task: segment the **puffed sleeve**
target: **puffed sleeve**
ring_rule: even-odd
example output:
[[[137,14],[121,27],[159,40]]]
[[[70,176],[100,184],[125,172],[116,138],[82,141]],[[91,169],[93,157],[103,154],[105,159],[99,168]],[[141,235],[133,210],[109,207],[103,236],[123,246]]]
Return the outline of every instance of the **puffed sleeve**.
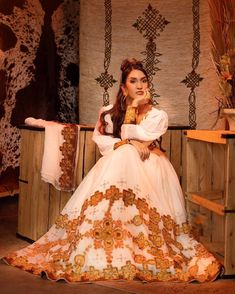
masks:
[[[144,141],[152,141],[159,138],[159,137],[165,133],[168,127],[168,117],[165,111],[156,109],[157,108],[152,108],[152,110],[148,113],[146,118],[141,121],[140,124],[134,125],[136,124],[123,124],[121,130],[121,136],[122,140],[129,139],[134,139]]]
[[[92,139],[97,145],[101,154],[103,155],[107,155],[111,152],[113,151],[114,144],[122,140],[119,138],[115,138],[109,135],[102,135],[99,131],[99,127],[101,123],[100,120],[100,116],[102,112],[107,110],[111,108],[110,105],[106,107],[102,107],[99,113],[99,118],[97,122],[94,130]],[[105,121],[107,122],[106,131],[110,133],[114,132],[113,131],[113,124],[110,116],[109,114],[105,116]]]

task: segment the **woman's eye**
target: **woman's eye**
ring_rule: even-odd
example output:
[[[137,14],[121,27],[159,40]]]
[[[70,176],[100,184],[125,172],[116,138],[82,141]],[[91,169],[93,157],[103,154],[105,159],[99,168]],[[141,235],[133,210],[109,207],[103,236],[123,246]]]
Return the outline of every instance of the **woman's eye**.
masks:
[[[147,83],[147,79],[145,79],[141,81],[144,83]]]
[[[135,80],[130,80],[130,83],[135,83]]]

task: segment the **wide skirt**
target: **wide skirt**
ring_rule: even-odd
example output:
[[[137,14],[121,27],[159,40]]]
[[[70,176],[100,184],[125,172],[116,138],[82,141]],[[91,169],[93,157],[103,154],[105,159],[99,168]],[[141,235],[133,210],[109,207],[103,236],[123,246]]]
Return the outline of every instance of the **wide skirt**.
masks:
[[[137,279],[148,281],[178,281],[182,282],[196,280],[201,282],[213,280],[220,273],[221,265],[212,254],[207,251],[202,244],[196,241],[191,234],[186,215],[184,200],[178,178],[170,162],[165,156],[161,156],[151,153],[149,159],[142,161],[136,149],[130,145],[123,145],[98,161],[74,193],[49,231],[36,242],[21,250],[14,252],[3,258],[5,262],[37,275],[45,273],[48,278],[54,280],[63,279],[70,282],[85,281],[122,279],[130,280]]]

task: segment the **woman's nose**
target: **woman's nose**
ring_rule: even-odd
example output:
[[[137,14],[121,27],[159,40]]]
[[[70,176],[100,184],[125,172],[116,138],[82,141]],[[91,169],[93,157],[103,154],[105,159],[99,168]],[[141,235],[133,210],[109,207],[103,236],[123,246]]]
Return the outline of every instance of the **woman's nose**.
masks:
[[[138,82],[137,83],[137,87],[138,89],[142,89],[143,85],[141,81],[140,81]]]

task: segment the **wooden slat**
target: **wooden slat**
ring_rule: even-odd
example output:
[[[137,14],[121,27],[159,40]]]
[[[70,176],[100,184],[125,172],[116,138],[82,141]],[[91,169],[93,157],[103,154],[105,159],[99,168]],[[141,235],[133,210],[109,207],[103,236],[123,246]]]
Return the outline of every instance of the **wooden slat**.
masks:
[[[29,176],[29,172],[33,172],[32,168],[33,162],[33,157],[28,155],[33,154],[33,145],[35,144],[30,144],[34,138],[33,132],[31,132],[28,130],[21,130],[20,151],[20,177],[24,182],[19,183],[20,192],[19,196],[18,215],[18,228],[17,230],[20,235],[30,238],[32,238],[33,234],[32,229],[32,218],[32,209],[31,211],[33,201],[31,197],[29,183],[28,185]]]
[[[224,209],[225,209],[224,205],[219,204],[205,198],[197,194],[187,193],[187,196],[188,200],[193,202],[194,203],[198,204],[203,207],[218,214],[223,216],[224,214]]]
[[[234,132],[227,131],[223,130],[187,130],[187,136],[189,139],[193,139],[208,142],[222,144],[226,144],[226,138],[223,138],[222,135],[225,134],[234,134]]]
[[[212,145],[211,143],[203,142],[198,142],[197,145],[197,150],[199,169],[199,188],[198,186],[199,191],[205,191],[212,190],[212,163],[213,165],[212,158]]]
[[[61,197],[61,191],[57,190],[54,186],[50,185],[49,186],[49,208],[48,225],[48,229],[53,225],[56,219],[60,212],[61,208],[60,209]]]
[[[71,197],[73,193],[71,192],[69,192],[61,191],[61,195],[60,208],[60,212],[62,211],[64,207]]]
[[[170,153],[171,141],[171,132],[173,131],[169,130],[162,136],[162,148],[166,150],[166,155],[170,161],[171,151]]]
[[[235,229],[235,214],[231,214],[226,214],[225,221],[225,240],[224,238],[225,246],[225,257],[224,262],[226,273],[227,275],[231,274],[235,274],[235,256],[234,252],[235,244],[235,233],[234,235]]]
[[[93,131],[86,131],[85,140],[85,147],[86,145],[84,156],[84,175],[82,176],[86,176],[87,174],[94,165],[96,160],[96,153],[95,148],[96,148],[95,144],[92,140]]]
[[[220,242],[212,242],[203,244],[209,251],[213,253],[222,264],[224,264],[224,244],[223,240],[220,240]]]
[[[187,139],[183,130],[181,134],[182,136],[182,150],[181,148],[182,156],[182,173],[181,184],[183,192],[184,194],[186,190],[187,191],[187,159],[187,147],[186,142],[187,144]]]
[[[83,168],[84,164],[84,160],[85,144],[85,132],[81,131],[80,130],[79,139],[79,151],[77,167],[76,174],[76,185],[78,186],[82,180],[83,178],[84,171]]]
[[[204,216],[200,214],[200,207],[199,205],[187,200],[186,198],[186,207],[187,209],[189,222],[192,227],[194,236],[198,239],[196,240],[200,240],[200,236],[202,235],[202,224],[204,224],[206,220]]]
[[[207,142],[203,142],[199,141],[201,142],[197,142],[198,153],[199,157],[200,157],[198,162],[199,166],[199,191],[205,191],[212,190],[212,144]],[[203,206],[200,206],[200,213],[204,215],[207,220],[204,224],[203,227],[203,234],[201,238],[200,237],[200,241],[204,243],[207,242],[211,242],[212,238],[212,214],[210,210]],[[208,196],[207,198],[204,199],[208,199]],[[202,196],[201,193],[200,196]]]
[[[32,226],[33,230],[31,239],[36,240],[42,236],[46,232],[48,228],[48,220],[49,198],[49,184],[41,180],[41,169],[43,153],[44,145],[44,132],[33,132],[34,137],[30,144],[34,141],[33,148],[33,158],[32,167],[31,167],[34,172],[31,171],[29,174],[29,179],[28,179],[30,187],[30,196],[32,200],[32,207],[31,205],[32,213]],[[38,187],[36,189],[32,187]]]
[[[19,186],[19,195],[18,214],[18,225],[17,232],[22,236],[30,238],[31,234],[31,231],[29,227],[31,223],[31,214],[30,212],[26,212],[30,209],[31,205],[31,201],[30,196],[28,192],[28,184],[26,183],[20,183]]]
[[[23,180],[27,180],[28,178],[28,174],[30,170],[32,162],[32,156],[29,156],[30,152],[32,152],[32,145],[34,144],[30,144],[30,141],[33,137],[32,138],[33,134],[34,133],[28,130],[21,130],[20,149],[20,171],[19,178]]]
[[[235,206],[235,149],[235,139],[228,139],[227,147],[226,158],[228,164],[225,173],[226,173],[225,182],[225,204],[227,209],[233,209]],[[226,214],[225,223],[225,262],[226,274],[235,274],[235,256],[234,252],[235,244],[235,213]]]
[[[211,241],[217,243],[215,242],[220,242],[223,240],[225,240],[225,217],[222,216],[215,213],[213,213],[212,216],[212,221],[211,219],[212,224],[211,233],[212,236]],[[223,199],[219,199],[221,200],[214,200],[215,202],[220,204],[223,205]],[[223,243],[224,245],[224,242]]]
[[[213,190],[209,191],[201,191],[189,192],[192,194],[200,194],[200,196],[201,196],[208,199],[209,200],[222,200],[223,198],[223,194],[225,193],[221,190]]]
[[[171,131],[171,155],[170,160],[179,178],[182,176],[182,149],[181,151],[182,145],[182,131],[180,130],[173,130],[175,131]]]
[[[199,155],[197,151],[197,146],[194,141],[189,141],[187,138],[186,160],[186,180],[185,178],[186,186],[186,191],[198,191],[199,189],[199,159],[200,161]]]
[[[48,191],[49,185],[41,180],[40,170],[41,170],[42,157],[44,141],[44,132],[32,132],[28,130],[22,130],[22,142],[21,149],[24,156],[26,156],[20,166],[20,178],[29,184],[20,182],[19,212],[18,231],[19,234],[31,239],[35,240],[42,236],[48,228],[48,217],[49,195]]]
[[[226,145],[218,144],[212,144],[213,155],[212,162],[212,190],[224,190],[225,172],[225,153]],[[211,230],[212,238],[212,242],[216,244],[217,243],[219,242],[223,244],[223,253],[224,251],[224,242],[221,242],[225,237],[224,233],[225,229],[225,218],[213,213],[212,216],[212,232]],[[221,198],[214,198],[214,201],[223,205],[224,205],[224,191],[221,195]]]

